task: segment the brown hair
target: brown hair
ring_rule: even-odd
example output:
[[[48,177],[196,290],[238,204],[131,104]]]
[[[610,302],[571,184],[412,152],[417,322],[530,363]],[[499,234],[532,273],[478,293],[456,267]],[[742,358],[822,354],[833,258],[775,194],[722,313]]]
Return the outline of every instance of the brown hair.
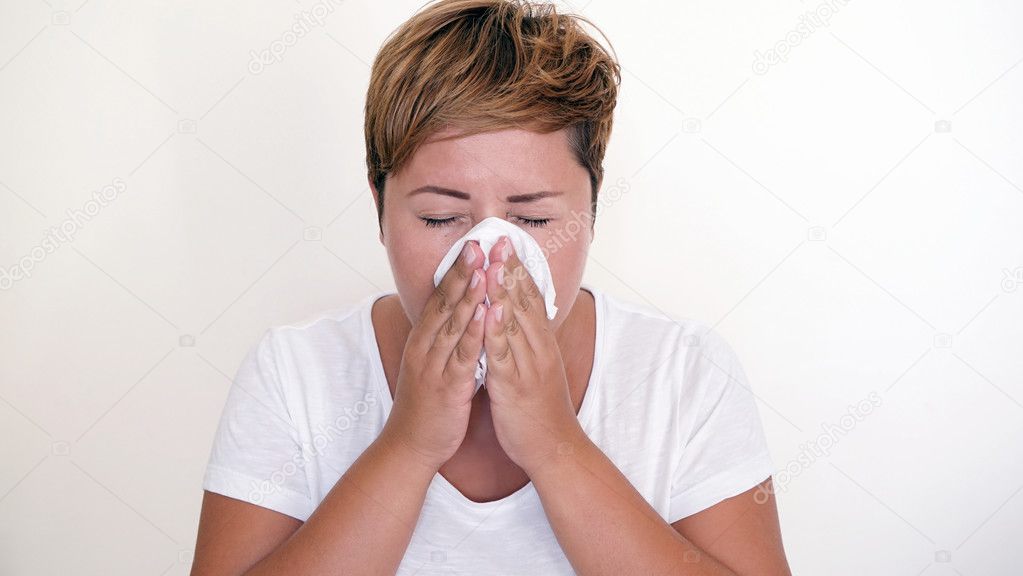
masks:
[[[517,0],[442,0],[426,6],[390,35],[373,62],[365,108],[365,133],[369,179],[377,190],[378,223],[382,226],[384,186],[388,174],[399,172],[422,143],[443,128],[455,127],[459,137],[508,128],[522,128],[545,134],[568,127],[570,145],[580,165],[588,170],[591,183],[591,212],[595,220],[597,196],[604,172],[602,163],[610,136],[620,80],[620,65],[578,23],[583,22],[597,28],[583,16],[556,13],[554,5]]]

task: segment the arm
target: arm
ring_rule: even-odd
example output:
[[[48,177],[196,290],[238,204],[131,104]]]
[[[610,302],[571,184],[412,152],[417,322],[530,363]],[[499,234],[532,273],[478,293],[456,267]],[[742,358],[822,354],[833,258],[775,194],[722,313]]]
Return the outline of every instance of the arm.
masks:
[[[414,325],[405,345],[394,394],[394,404],[382,432],[347,470],[303,525],[278,513],[229,498],[204,498],[193,576],[338,573],[351,574],[394,574],[401,563],[420,515],[430,483],[443,464],[457,451],[465,437],[475,391],[474,373],[482,345],[485,287],[477,270],[484,264],[477,244],[470,242],[433,292],[419,321]],[[259,347],[248,355],[240,370],[219,429],[211,461],[219,463],[229,455],[245,457],[233,466],[248,475],[265,477],[259,470],[273,469],[274,458],[267,463],[256,457],[268,453],[286,455],[301,449],[294,425],[289,421],[269,336],[264,338]],[[241,382],[253,382],[261,396],[244,391]],[[253,431],[268,425],[275,426],[269,434],[256,435]],[[305,490],[296,480],[291,493]],[[306,509],[291,502],[290,509]]]
[[[255,505],[210,493],[204,498],[192,576],[289,574],[293,575],[329,573],[362,574],[395,573],[409,543],[431,480],[437,470],[423,463],[417,454],[410,454],[404,444],[385,432],[380,435],[347,470],[304,524],[296,519]]]
[[[495,430],[503,449],[529,475],[540,498],[555,536],[576,572],[584,576],[627,574],[705,576],[789,575],[781,547],[774,507],[758,506],[752,514],[735,514],[736,504],[717,503],[699,514],[703,521],[680,524],[713,546],[718,539],[707,539],[708,530],[725,527],[731,537],[713,548],[719,555],[717,559],[662,518],[581,428],[569,395],[567,378],[558,345],[544,313],[544,298],[508,242],[504,238],[491,248],[491,268],[487,271],[490,302],[485,334],[488,362],[487,384]],[[701,481],[707,470],[720,469],[724,464],[715,461],[699,470],[699,464],[718,455],[733,466],[745,462],[766,470],[766,448],[755,407],[733,350],[717,335],[710,332],[708,342],[719,355],[717,359],[705,354],[687,356],[691,364],[684,393],[705,392],[692,404],[703,411],[694,416],[696,435],[685,441],[685,459],[679,465],[684,481]],[[747,491],[743,498],[752,501],[754,491]]]
[[[728,564],[739,574],[769,574],[783,576],[790,576],[791,572],[785,555],[773,487],[773,480],[769,477],[763,482],[748,490],[697,513],[672,523],[673,528],[705,552]]]
[[[546,514],[559,542],[577,573],[584,576],[611,574],[632,574],[706,576],[790,575],[781,545],[780,532],[772,494],[766,505],[753,505],[755,488],[670,525],[653,509],[610,460],[580,429],[573,439],[534,470],[527,471],[542,501]]]

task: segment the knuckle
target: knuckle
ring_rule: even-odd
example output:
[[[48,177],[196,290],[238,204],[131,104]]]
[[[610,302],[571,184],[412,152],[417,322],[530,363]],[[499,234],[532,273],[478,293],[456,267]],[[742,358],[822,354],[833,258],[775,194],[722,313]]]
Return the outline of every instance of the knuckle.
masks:
[[[456,319],[456,316],[452,315],[447,318],[448,319],[444,322],[442,330],[445,337],[452,337],[456,336],[459,332]]]
[[[528,282],[526,286],[526,290],[529,295],[536,298],[542,299],[542,295],[538,287],[534,282]]]
[[[442,284],[436,287],[436,302],[435,306],[436,310],[439,314],[447,314],[451,307],[449,300],[449,294],[447,288]]]
[[[515,319],[512,315],[505,326],[504,332],[507,336],[512,337],[517,336],[521,329],[519,323]]]
[[[453,356],[458,364],[462,365],[466,364],[475,359],[468,352],[465,347],[464,343],[460,342],[455,347]]]
[[[510,359],[511,352],[510,348],[505,348],[500,350],[499,350],[493,355],[492,359],[500,363],[503,363]],[[488,361],[492,358],[488,353]]]
[[[530,295],[526,293],[520,293],[516,298],[516,304],[519,309],[523,311],[529,311],[531,307]]]

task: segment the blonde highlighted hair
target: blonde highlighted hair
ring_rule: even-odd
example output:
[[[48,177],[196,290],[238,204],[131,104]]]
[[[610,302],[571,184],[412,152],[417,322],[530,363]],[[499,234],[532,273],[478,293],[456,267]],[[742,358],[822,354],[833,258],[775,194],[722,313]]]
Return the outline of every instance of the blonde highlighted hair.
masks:
[[[454,128],[458,137],[510,128],[519,128],[547,134],[567,127],[573,154],[590,175],[592,215],[595,219],[597,196],[604,175],[603,160],[612,129],[613,113],[621,80],[619,63],[579,25],[583,22],[600,30],[583,16],[558,13],[552,4],[513,0],[443,0],[427,5],[390,35],[373,62],[365,109],[366,158],[369,178],[377,190],[378,221],[382,224],[386,175],[399,172],[422,143],[443,129]]]

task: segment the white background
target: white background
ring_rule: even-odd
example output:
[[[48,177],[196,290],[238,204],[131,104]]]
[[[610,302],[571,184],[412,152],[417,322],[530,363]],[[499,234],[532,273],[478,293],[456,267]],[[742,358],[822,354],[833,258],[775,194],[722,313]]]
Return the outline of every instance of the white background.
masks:
[[[778,468],[778,500],[787,552],[795,574],[991,575],[1019,573],[1023,524],[1023,114],[1023,5],[1017,2],[665,2],[592,1],[576,7],[607,33],[625,70],[607,165],[604,199],[585,280],[615,295],[713,325],[734,345],[749,376]],[[287,46],[281,39],[311,2],[2,0],[0,11],[0,267],[31,276],[0,283],[0,574],[188,574],[196,531],[204,466],[232,373],[262,330],[393,287],[364,173],[363,109],[370,62],[387,35],[418,8],[421,2],[344,0],[303,37]],[[75,226],[73,238],[45,250],[47,229]],[[755,52],[784,49],[786,60],[754,70]],[[279,62],[250,67],[251,53],[284,47]],[[99,208],[93,193],[118,182],[125,190]],[[842,418],[873,392],[879,400],[865,416]],[[74,225],[74,210],[95,212]],[[814,28],[800,36],[801,17]]]

